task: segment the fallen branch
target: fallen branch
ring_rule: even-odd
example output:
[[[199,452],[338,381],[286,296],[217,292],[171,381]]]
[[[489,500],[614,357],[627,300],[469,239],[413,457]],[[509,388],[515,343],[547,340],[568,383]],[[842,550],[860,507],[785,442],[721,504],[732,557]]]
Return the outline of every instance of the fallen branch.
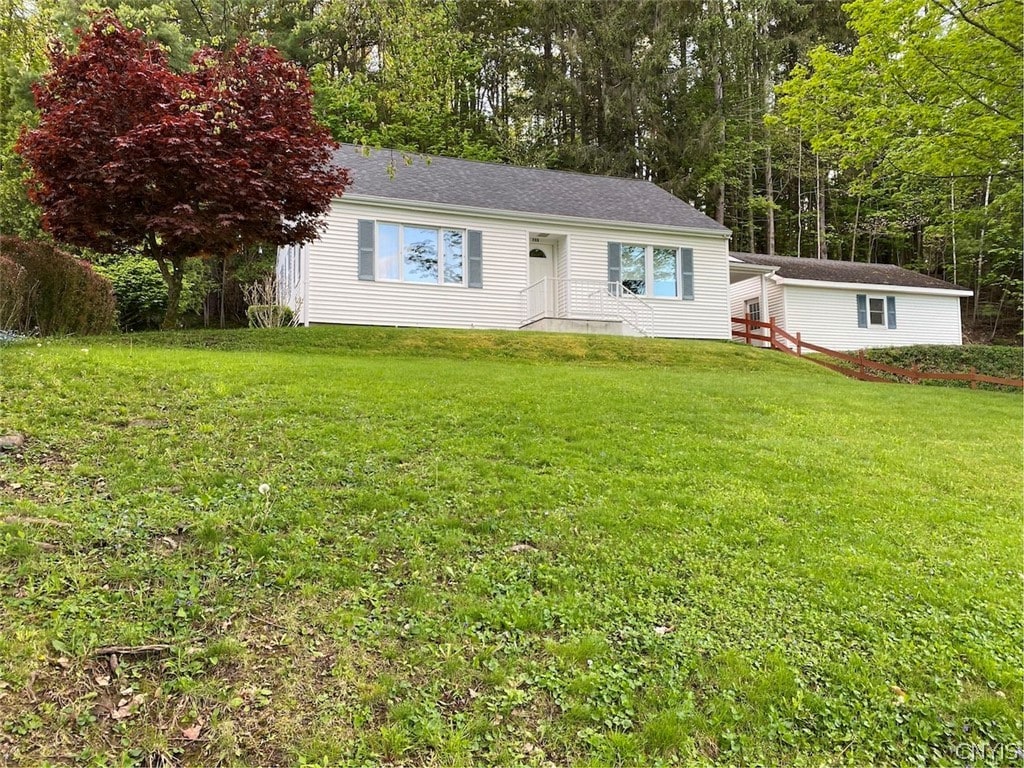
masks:
[[[171,645],[167,644],[151,644],[153,645],[130,646],[106,646],[95,649],[92,653],[93,656],[107,656],[115,654],[120,655],[145,655],[165,652],[171,649]]]
[[[2,519],[5,524],[18,524],[41,525],[46,525],[58,527],[73,527],[71,523],[63,521],[47,518],[20,516],[6,516]]]
[[[249,615],[247,618],[263,624],[272,628],[275,628],[282,631],[291,631],[286,627],[269,620],[253,615]]]

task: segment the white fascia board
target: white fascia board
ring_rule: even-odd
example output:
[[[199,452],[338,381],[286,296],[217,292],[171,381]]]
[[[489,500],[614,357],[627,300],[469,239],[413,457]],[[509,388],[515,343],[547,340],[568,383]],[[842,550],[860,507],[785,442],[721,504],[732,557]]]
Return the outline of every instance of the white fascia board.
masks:
[[[775,266],[760,265],[743,262],[730,255],[729,267],[730,271],[743,272],[747,272],[753,275],[763,274],[768,275],[774,274],[779,267]]]
[[[395,199],[375,196],[345,193],[342,197],[334,199],[343,203],[386,207],[394,209],[418,211],[433,213],[461,213],[489,219],[506,221],[514,220],[529,224],[534,223],[545,229],[556,229],[559,223],[575,223],[606,230],[617,231],[628,229],[661,234],[688,235],[727,240],[732,236],[731,230],[711,230],[695,228],[663,226],[625,221],[609,221],[589,218],[495,209]]]
[[[784,285],[823,288],[831,288],[864,292],[889,293],[898,293],[963,297],[973,296],[973,291],[957,289],[944,289],[882,284],[852,283],[829,281],[786,278],[774,274],[774,279],[780,284]]]

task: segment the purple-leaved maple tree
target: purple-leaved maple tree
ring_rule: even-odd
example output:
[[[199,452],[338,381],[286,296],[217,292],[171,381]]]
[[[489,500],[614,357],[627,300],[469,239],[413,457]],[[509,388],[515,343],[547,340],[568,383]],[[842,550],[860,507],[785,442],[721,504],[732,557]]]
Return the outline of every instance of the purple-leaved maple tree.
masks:
[[[310,80],[300,67],[284,60],[276,50],[243,41],[227,52],[204,49],[196,53],[187,72],[173,72],[161,48],[107,12],[95,19],[74,54],[57,47],[51,54],[51,72],[33,89],[40,116],[39,126],[23,132],[15,148],[31,167],[30,196],[42,209],[42,225],[57,241],[112,252],[136,248],[155,260],[169,288],[164,328],[175,327],[186,258],[230,254],[253,243],[283,244],[308,241],[316,235],[333,198],[342,194],[351,182],[348,172],[330,162],[336,142],[313,118]]]

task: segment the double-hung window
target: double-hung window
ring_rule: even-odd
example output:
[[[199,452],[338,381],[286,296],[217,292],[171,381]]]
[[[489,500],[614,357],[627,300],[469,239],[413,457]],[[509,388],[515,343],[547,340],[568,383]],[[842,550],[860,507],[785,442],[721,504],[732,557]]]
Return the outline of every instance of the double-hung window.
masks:
[[[620,257],[621,283],[624,288],[637,295],[670,298],[677,298],[680,294],[680,251],[676,248],[622,243]]]
[[[465,281],[465,230],[438,228],[386,222],[377,222],[376,279],[431,284],[463,285]]]
[[[886,296],[873,296],[865,294],[856,294],[857,324],[859,328],[882,328],[893,329],[897,328],[896,297],[892,295]]]
[[[869,325],[874,326],[886,326],[885,307],[885,303],[884,298],[878,297],[868,297],[868,303]]]

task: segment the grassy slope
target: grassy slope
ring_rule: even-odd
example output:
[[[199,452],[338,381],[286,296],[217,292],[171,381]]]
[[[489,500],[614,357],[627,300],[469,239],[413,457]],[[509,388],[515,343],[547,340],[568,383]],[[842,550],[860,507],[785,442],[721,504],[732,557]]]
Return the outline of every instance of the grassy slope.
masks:
[[[23,457],[0,455],[0,503],[6,515],[56,519],[69,525],[0,524],[0,761],[91,758],[142,762],[158,754],[189,763],[475,764],[750,763],[962,762],[963,744],[984,746],[995,763],[1021,730],[1021,400],[1019,395],[858,383],[789,358],[735,345],[515,334],[357,329],[314,329],[166,336],[0,349],[0,426],[30,435]],[[99,645],[172,643],[169,654],[123,659],[116,680],[90,651]],[[195,742],[181,735],[201,721]]]

